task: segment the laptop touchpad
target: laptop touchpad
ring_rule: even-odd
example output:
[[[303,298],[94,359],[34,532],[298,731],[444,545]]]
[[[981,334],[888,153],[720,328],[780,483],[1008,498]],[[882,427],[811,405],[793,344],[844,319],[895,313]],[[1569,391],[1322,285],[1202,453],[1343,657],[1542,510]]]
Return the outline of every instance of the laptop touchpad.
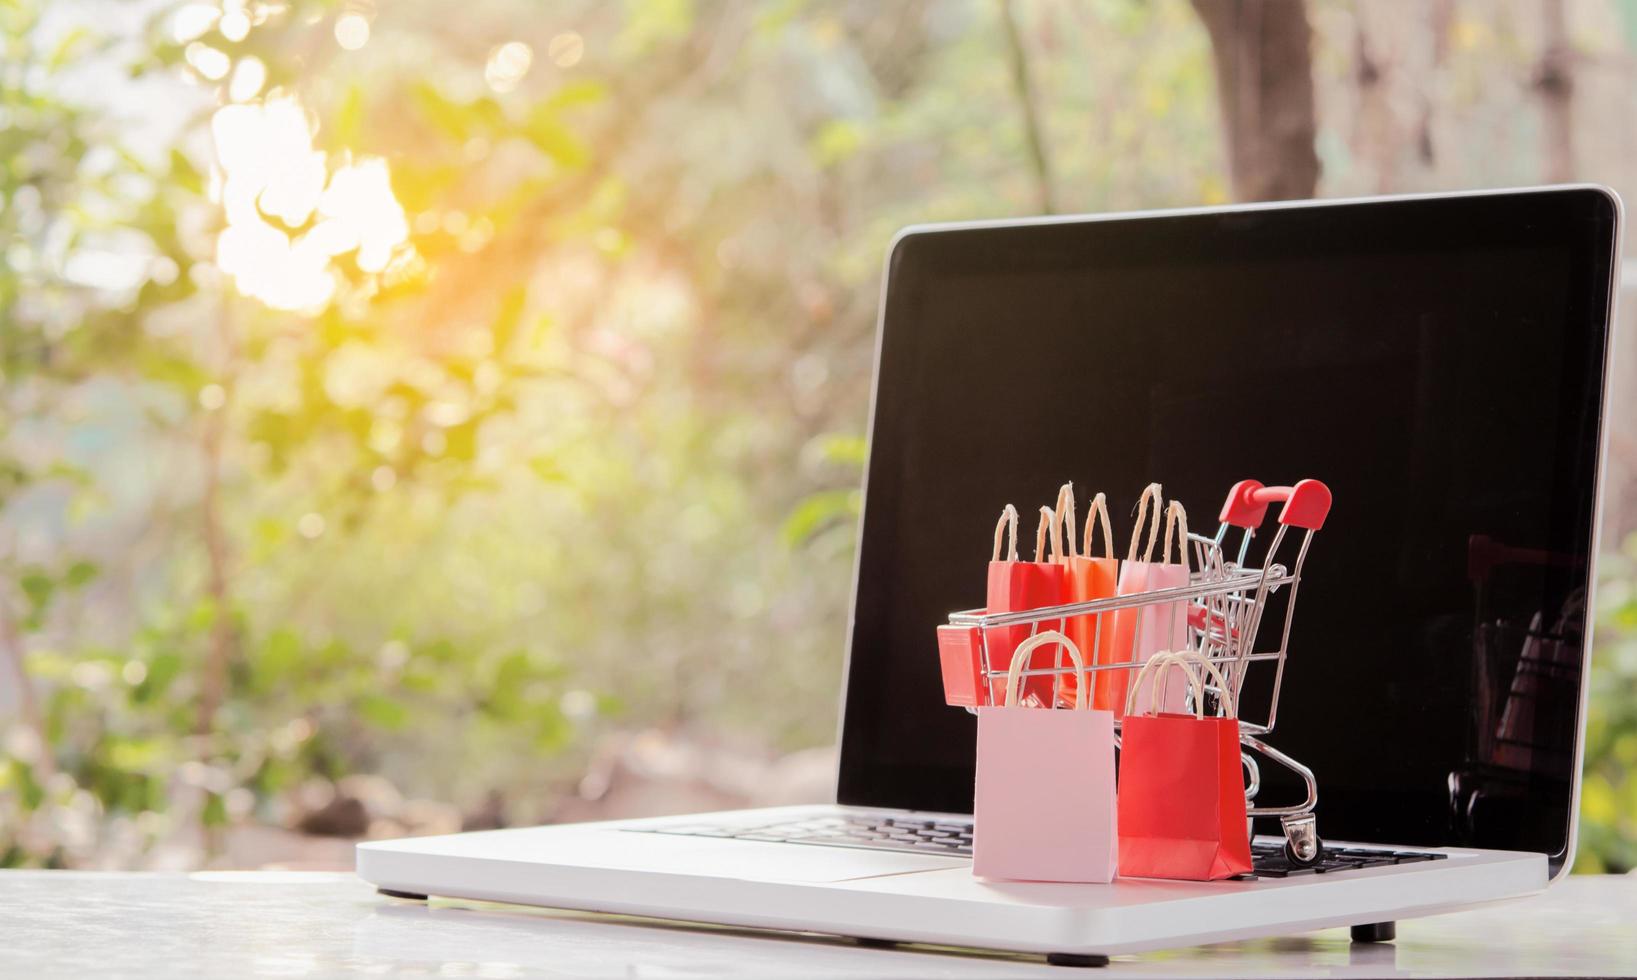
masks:
[[[963,858],[823,846],[722,839],[588,826],[582,827],[547,827],[525,828],[408,839],[369,845],[371,849],[459,861],[490,861],[539,867],[599,869],[749,880],[821,883],[969,867],[971,862]]]

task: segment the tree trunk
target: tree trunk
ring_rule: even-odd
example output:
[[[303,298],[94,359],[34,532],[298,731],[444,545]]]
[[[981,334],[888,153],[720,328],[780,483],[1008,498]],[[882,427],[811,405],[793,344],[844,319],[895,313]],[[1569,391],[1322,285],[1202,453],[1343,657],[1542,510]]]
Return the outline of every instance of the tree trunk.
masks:
[[[1243,202],[1314,197],[1320,166],[1314,146],[1316,124],[1311,52],[1312,34],[1303,0],[1192,0],[1211,40],[1234,196]]]
[[[206,591],[213,612],[206,656],[202,669],[195,727],[208,760],[211,751],[209,737],[214,730],[216,715],[228,693],[230,667],[236,658],[237,634],[233,617],[227,532],[224,523],[221,482],[228,411],[236,375],[236,336],[231,299],[224,299],[218,323],[223,351],[222,385],[226,394],[221,405],[206,409],[200,448],[205,473],[200,505],[206,564]]]
[[[205,469],[205,485],[201,503],[201,512],[207,564],[206,589],[213,613],[206,660],[203,667],[195,730],[198,735],[207,736],[212,733],[217,712],[225,698],[230,664],[233,659],[234,631],[228,583],[226,537],[222,519],[220,492],[223,415],[226,408],[218,408],[206,419],[202,447]]]
[[[1029,62],[1022,35],[1011,0],[1001,0],[1001,18],[1005,33],[1014,93],[1018,101],[1031,168],[1035,181],[1038,211],[1043,214],[1052,214],[1057,212],[1056,190],[1040,119],[1040,113]]]
[[[1543,38],[1544,48],[1534,80],[1534,86],[1542,99],[1544,152],[1543,176],[1547,182],[1558,183],[1572,180],[1574,175],[1572,111],[1573,86],[1572,47],[1568,37],[1564,0],[1543,0]]]
[[[54,756],[39,698],[26,666],[24,639],[16,621],[7,609],[0,607],[0,659],[5,659],[18,695],[18,710],[24,724],[37,741],[35,757],[26,761],[33,764],[36,781],[44,784],[56,770]],[[8,597],[0,596],[0,604]]]

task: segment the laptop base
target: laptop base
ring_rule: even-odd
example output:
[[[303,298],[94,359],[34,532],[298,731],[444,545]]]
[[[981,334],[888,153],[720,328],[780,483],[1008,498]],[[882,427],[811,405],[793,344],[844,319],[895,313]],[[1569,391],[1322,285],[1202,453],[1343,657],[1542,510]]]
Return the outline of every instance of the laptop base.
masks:
[[[1109,886],[996,881],[975,878],[966,857],[692,836],[655,830],[740,821],[746,826],[857,815],[857,808],[812,806],[482,832],[360,844],[357,874],[387,892],[728,925],[762,930],[826,934],[854,939],[997,950],[1039,955],[1110,956],[1351,926],[1359,942],[1387,942],[1396,920],[1454,911],[1539,892],[1549,883],[1545,854],[1440,847],[1441,860],[1249,880],[1190,882],[1122,878]],[[926,819],[957,819],[957,815],[927,814]],[[1332,842],[1331,847],[1381,846]]]

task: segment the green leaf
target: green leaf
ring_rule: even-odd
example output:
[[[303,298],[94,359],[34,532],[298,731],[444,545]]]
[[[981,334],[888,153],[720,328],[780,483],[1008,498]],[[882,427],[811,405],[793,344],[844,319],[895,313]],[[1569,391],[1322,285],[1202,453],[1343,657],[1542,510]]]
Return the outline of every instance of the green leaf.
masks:
[[[455,142],[464,144],[471,134],[470,120],[464,108],[447,97],[435,86],[429,82],[421,81],[414,86],[411,93],[414,101],[424,119]]]
[[[201,816],[201,822],[207,827],[218,827],[225,826],[228,822],[228,817],[223,796],[214,792],[207,795]]]
[[[163,695],[182,670],[183,658],[174,651],[166,651],[153,656],[147,663],[147,672],[145,678],[132,692],[132,700],[138,703],[144,703],[152,701]]]
[[[64,34],[52,51],[47,60],[48,69],[54,72],[66,66],[93,38],[92,32],[84,26],[77,26]]]
[[[545,104],[554,110],[578,107],[598,103],[608,96],[608,86],[600,80],[586,78],[569,81],[562,85],[547,99]]]
[[[401,730],[408,723],[410,715],[409,709],[401,702],[381,694],[365,694],[357,703],[357,710],[364,719],[377,727],[391,731]]]
[[[265,689],[274,689],[295,677],[300,671],[303,658],[303,645],[297,633],[290,628],[278,628],[271,632],[264,641],[255,659],[254,670],[258,685]]]
[[[572,170],[582,169],[589,161],[589,151],[583,142],[557,118],[554,109],[548,104],[543,104],[531,113],[523,129],[524,135],[561,167]]]
[[[188,156],[180,148],[173,148],[170,155],[170,172],[167,180],[175,187],[193,196],[202,196],[205,191],[204,177]]]
[[[210,382],[210,375],[196,362],[174,350],[147,348],[137,354],[137,366],[142,375],[149,380],[174,387],[191,400],[204,385]]]
[[[37,629],[42,623],[57,588],[57,582],[50,575],[38,570],[30,570],[21,576],[18,583],[29,603],[30,611],[26,618],[26,624],[29,629]]]
[[[839,519],[856,519],[860,511],[860,491],[836,489],[812,494],[800,502],[781,527],[781,538],[788,547],[796,547],[811,539],[821,528]]]
[[[335,150],[359,145],[363,120],[365,113],[365,99],[363,86],[355,83],[348,86],[331,122],[329,128]]]
[[[108,749],[108,760],[111,765],[125,772],[146,772],[164,759],[166,745],[157,739],[148,739],[113,739]]]
[[[813,141],[812,148],[816,161],[822,166],[827,167],[837,164],[857,154],[864,144],[864,131],[856,121],[838,119],[829,121],[822,126]]]
[[[31,812],[37,809],[45,799],[44,787],[36,780],[32,766],[14,757],[9,760],[10,764],[10,783],[15,789],[25,812]]]
[[[100,569],[95,563],[85,560],[78,560],[73,563],[64,574],[62,580],[63,586],[70,589],[79,589],[90,583],[98,576]]]
[[[832,433],[820,437],[819,448],[820,457],[827,462],[862,467],[867,459],[867,441],[861,436]]]

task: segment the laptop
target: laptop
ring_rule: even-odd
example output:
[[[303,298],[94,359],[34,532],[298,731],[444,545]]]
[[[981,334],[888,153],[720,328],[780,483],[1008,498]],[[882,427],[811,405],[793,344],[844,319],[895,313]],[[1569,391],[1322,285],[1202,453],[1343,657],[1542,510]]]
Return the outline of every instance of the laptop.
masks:
[[[1045,954],[1053,963],[1101,964],[1111,955],[1352,925],[1359,940],[1392,938],[1392,922],[1537,892],[1568,871],[1574,853],[1611,329],[1622,205],[1602,186],[1523,190],[909,227],[890,244],[880,313],[864,509],[858,541],[834,803],[460,834],[359,844],[356,871],[387,895],[473,899],[855,937]],[[1307,557],[1270,742],[1316,774],[1318,860],[1292,861],[1276,820],[1257,822],[1252,875],[1206,882],[1121,878],[1108,885],[985,880],[971,873],[974,716],[944,703],[935,630],[955,611],[980,606],[994,518],[1009,501],[1031,514],[1070,479],[1084,496],[1105,491],[1123,536],[1143,486],[1154,480],[1206,523],[1237,480],[1288,484],[1322,479],[1335,502]],[[1264,766],[1257,805],[1302,799],[1303,787]],[[1241,714],[1264,713],[1270,694],[1246,678]]]

